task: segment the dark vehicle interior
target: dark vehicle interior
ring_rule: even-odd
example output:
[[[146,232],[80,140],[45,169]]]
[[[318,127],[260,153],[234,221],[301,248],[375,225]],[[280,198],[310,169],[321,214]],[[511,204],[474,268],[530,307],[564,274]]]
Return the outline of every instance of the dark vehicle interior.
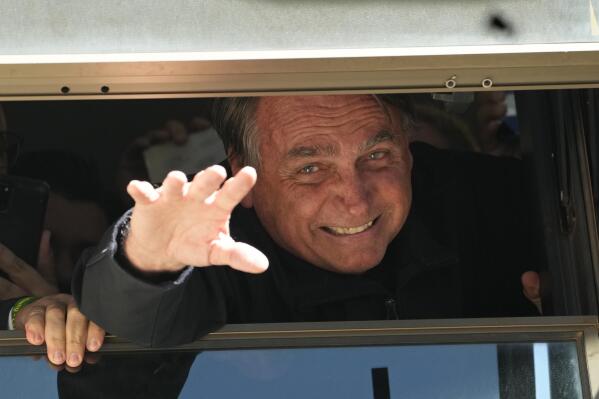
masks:
[[[528,237],[517,231],[532,254],[530,269],[538,273],[541,281],[540,317],[596,315],[597,311],[595,268],[597,264],[596,211],[597,158],[596,91],[590,90],[482,92],[382,95],[388,103],[407,98],[415,104],[415,122],[410,137],[411,143],[424,142],[441,149],[482,154],[486,157],[508,157],[523,163],[525,191],[513,204],[525,203],[530,211]],[[61,260],[63,276],[58,276],[61,290],[68,292],[68,271],[85,246],[92,245],[104,228],[130,205],[124,191],[123,178],[137,178],[160,182],[169,168],[182,169],[191,174],[201,166],[189,164],[190,152],[208,165],[224,155],[210,124],[210,99],[21,102],[4,102],[3,107],[8,126],[6,133],[10,174],[45,180],[71,202],[62,208],[51,200],[45,224],[55,230],[51,246]],[[334,363],[338,356],[374,357],[384,364],[393,364],[391,378],[387,367],[373,367],[371,376],[375,397],[383,397],[398,370],[414,365],[407,346],[393,346],[397,352],[366,353],[352,353],[355,349],[311,348],[305,344],[297,344],[305,349],[292,355],[273,349],[215,352],[214,357],[208,352],[199,357],[210,370],[217,364],[227,373],[235,372],[226,367],[263,361],[265,369],[247,374],[247,370],[238,376],[239,384],[230,392],[210,387],[211,377],[204,371],[186,383],[185,389],[194,392],[191,381],[204,391],[236,396],[246,389],[262,393],[259,382],[266,378],[275,378],[277,390],[287,391],[295,382],[286,379],[290,372],[312,356],[322,357]],[[108,355],[96,365],[86,365],[80,373],[59,372],[60,397],[70,397],[84,386],[113,397],[130,397],[131,392],[114,388],[101,388],[101,381],[130,378],[122,370],[140,363],[159,367],[162,377],[155,379],[155,391],[167,396],[175,395],[186,381],[177,376],[179,384],[167,384],[163,381],[194,363],[190,373],[201,367],[194,353],[175,355],[168,351],[158,355]],[[494,359],[501,398],[532,397],[545,387],[531,383],[539,365],[538,344],[507,343],[496,346]],[[471,362],[469,351],[489,351],[487,340],[467,334],[470,345],[446,345],[436,344],[430,356],[459,356],[466,363],[459,373],[471,374],[484,365]],[[552,390],[551,397],[576,397],[583,393],[576,369],[559,367],[548,370],[552,386],[568,380],[568,387],[558,395]],[[494,125],[490,140],[481,134],[480,113],[487,112],[485,99],[499,97],[500,125]],[[575,347],[551,342],[545,354],[550,364],[557,364],[574,356]],[[72,205],[83,201],[94,202],[104,215],[103,223],[97,223],[93,210],[79,209]],[[474,278],[492,283],[497,273],[507,273],[509,267],[501,270],[482,269]],[[420,395],[435,395],[409,384],[400,388],[393,389]],[[70,187],[76,179],[92,181],[98,187]],[[89,226],[99,225],[95,231],[83,230],[66,220],[73,219]],[[328,392],[330,381],[314,380],[318,391]],[[437,378],[441,381],[451,376],[446,368],[440,367]],[[173,138],[172,125],[186,138],[178,143]],[[425,361],[427,354],[417,353],[418,362]],[[85,194],[89,197],[73,197],[68,191]],[[482,382],[492,376],[484,372],[480,377]],[[475,391],[485,385],[481,383],[468,388]],[[338,338],[332,346],[338,346],[345,338]],[[485,176],[474,175],[484,185]],[[126,344],[115,339],[115,348]],[[518,249],[505,247],[506,254]],[[271,395],[273,390],[263,390],[265,396]],[[484,317],[496,317],[497,313],[491,312]],[[481,324],[475,319],[464,324]],[[253,326],[258,332],[265,327]]]

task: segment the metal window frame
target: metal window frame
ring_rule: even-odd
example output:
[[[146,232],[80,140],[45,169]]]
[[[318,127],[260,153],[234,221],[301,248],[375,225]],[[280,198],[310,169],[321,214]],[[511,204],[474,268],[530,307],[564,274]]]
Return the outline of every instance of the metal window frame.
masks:
[[[599,43],[427,47],[421,48],[317,50],[211,52],[195,53],[150,53],[55,55],[0,55],[0,101],[35,100],[154,98],[170,98],[315,93],[409,92],[495,90],[508,90],[599,87]]]
[[[383,321],[307,323],[277,323],[228,325],[192,343],[174,348],[145,348],[113,336],[107,337],[101,353],[148,353],[162,351],[305,348],[310,347],[339,347],[387,345],[465,344],[473,343],[542,342],[570,341],[576,343],[583,397],[594,398],[599,395],[599,348],[598,319],[594,316],[569,316],[564,317],[508,318]],[[45,354],[45,346],[29,346],[22,331],[0,331],[0,356],[24,356]]]
[[[0,101],[176,98],[254,95],[410,92],[440,92],[486,90],[528,90],[570,88],[599,88],[599,43],[572,44],[385,49],[330,50],[212,53],[161,53],[151,54],[0,56]],[[590,398],[599,396],[599,341],[597,316],[576,317],[563,317],[313,323],[229,325],[191,344],[169,350],[319,347],[378,345],[555,341],[568,340],[576,342],[584,396]],[[0,331],[0,356],[22,356],[45,353],[45,348],[28,345],[22,332]],[[140,347],[115,337],[107,337],[102,353],[119,352],[143,353],[158,350]],[[492,84],[482,85],[489,78]]]

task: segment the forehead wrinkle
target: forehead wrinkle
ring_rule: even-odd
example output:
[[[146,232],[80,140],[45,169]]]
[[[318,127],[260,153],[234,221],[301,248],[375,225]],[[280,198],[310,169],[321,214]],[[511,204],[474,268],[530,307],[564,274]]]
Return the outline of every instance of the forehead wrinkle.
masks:
[[[337,119],[329,116],[324,117],[320,117],[318,123],[295,125],[286,129],[287,133],[293,135],[302,136],[313,131],[311,130],[318,131],[320,135],[334,133],[335,135],[339,132],[347,133],[349,134],[366,129],[373,131],[385,129],[379,123],[381,122],[385,125],[388,119],[381,115],[380,110],[375,110],[364,115],[358,120],[349,119],[342,124],[339,124]],[[329,118],[332,123],[326,123]],[[387,128],[391,131],[391,124]]]
[[[320,120],[318,124],[314,125],[314,127],[332,127],[339,126],[338,120],[349,115],[351,117],[344,123],[347,124],[356,125],[355,116],[356,110],[352,109],[349,107],[344,109],[344,112],[333,114],[330,113],[322,114],[310,112],[305,114],[306,117],[313,118]],[[373,119],[378,119],[387,120],[382,111],[379,107],[373,107],[368,110],[360,110],[360,119],[364,121],[364,123],[369,123]]]
[[[361,118],[368,118],[374,115],[379,116],[386,120],[388,119],[384,109],[374,100],[366,107],[364,108],[363,99],[355,98],[348,102],[310,102],[311,109],[305,109],[304,102],[294,103],[286,103],[280,108],[275,106],[271,107],[271,112],[268,112],[268,119],[276,124],[281,126],[296,125],[302,125],[301,121],[311,121],[320,120],[319,126],[326,127],[338,125],[335,119],[341,119],[347,116],[353,116],[358,108],[362,114]],[[328,123],[329,119],[333,122]]]
[[[293,148],[287,152],[286,158],[291,159],[312,157],[322,155],[329,156],[333,156],[337,154],[337,150],[334,146],[329,144],[324,146],[318,145],[304,145],[298,146]]]

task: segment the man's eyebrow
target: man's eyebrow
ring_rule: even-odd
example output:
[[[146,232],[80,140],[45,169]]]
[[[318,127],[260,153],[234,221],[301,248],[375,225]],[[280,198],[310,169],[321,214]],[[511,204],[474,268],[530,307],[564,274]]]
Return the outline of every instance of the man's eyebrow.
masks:
[[[324,147],[316,145],[314,146],[301,146],[295,147],[288,151],[286,158],[301,158],[312,157],[320,155],[326,155],[330,156],[335,154],[336,152],[333,146],[326,146]]]
[[[363,143],[361,147],[361,151],[366,151],[369,149],[382,142],[389,141],[394,141],[397,139],[397,135],[392,133],[388,131],[381,131],[370,138]]]

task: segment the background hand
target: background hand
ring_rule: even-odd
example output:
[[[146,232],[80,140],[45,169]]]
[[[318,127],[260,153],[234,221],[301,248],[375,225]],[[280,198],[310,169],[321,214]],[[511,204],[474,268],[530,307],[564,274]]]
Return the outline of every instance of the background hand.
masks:
[[[87,319],[79,310],[72,296],[65,294],[57,294],[42,298],[26,306],[19,311],[15,320],[15,329],[25,330],[26,338],[30,344],[39,345],[46,343],[48,358],[51,363],[58,366],[63,365],[75,369],[83,362],[86,347],[91,352],[98,352],[103,342],[105,334],[103,329]]]
[[[527,299],[532,302],[539,311],[540,314],[543,314],[541,296],[541,292],[540,277],[538,273],[533,271],[529,271],[522,274],[521,278],[521,282],[523,287],[523,292]]]
[[[0,277],[0,300],[2,300],[30,295],[40,297],[59,293],[57,286],[55,272],[54,257],[50,245],[50,233],[47,229],[42,235],[38,259],[38,268],[36,269],[18,257],[9,249],[0,243],[0,270],[7,274],[8,279]]]
[[[198,173],[190,183],[182,172],[170,172],[159,189],[154,189],[148,182],[132,181],[127,190],[135,202],[132,215],[130,230],[125,243],[125,253],[134,266],[143,271],[179,271],[186,265],[198,266],[227,265],[242,271],[254,273],[263,272],[268,266],[268,261],[264,254],[247,244],[235,242],[229,234],[229,221],[232,211],[250,191],[256,182],[256,171],[250,167],[242,168],[237,175],[225,181],[227,172],[220,166],[213,166]]]
[[[170,120],[165,123],[163,127],[149,131],[129,144],[121,156],[116,175],[116,185],[118,194],[125,193],[125,188],[131,180],[149,180],[148,172],[144,158],[144,151],[153,146],[168,143],[173,143],[180,146],[184,145],[188,142],[190,132],[201,131],[206,129],[210,126],[210,122],[206,119],[199,117],[192,119],[187,127],[182,121],[176,120]],[[122,202],[130,207],[131,205],[129,196],[123,195]]]

